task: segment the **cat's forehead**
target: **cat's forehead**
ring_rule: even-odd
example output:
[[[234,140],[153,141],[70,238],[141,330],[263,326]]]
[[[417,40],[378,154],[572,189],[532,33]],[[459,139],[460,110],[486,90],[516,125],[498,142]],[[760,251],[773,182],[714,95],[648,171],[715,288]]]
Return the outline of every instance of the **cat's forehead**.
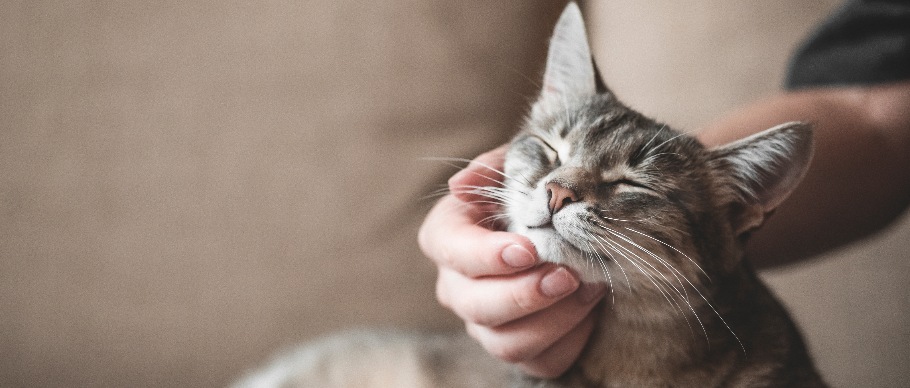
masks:
[[[634,165],[640,163],[644,155],[654,155],[654,150],[661,149],[665,152],[677,154],[687,154],[698,151],[700,147],[694,146],[688,137],[666,126],[649,119],[633,111],[619,107],[613,109],[597,111],[589,109],[580,109],[555,116],[530,128],[530,134],[543,141],[558,154],[563,161],[572,161],[589,165],[596,164],[603,165],[630,164]]]

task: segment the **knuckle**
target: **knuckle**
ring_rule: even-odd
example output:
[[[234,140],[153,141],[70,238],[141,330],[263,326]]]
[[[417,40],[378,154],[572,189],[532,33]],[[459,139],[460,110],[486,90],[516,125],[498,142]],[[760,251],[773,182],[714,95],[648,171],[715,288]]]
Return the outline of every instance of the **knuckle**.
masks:
[[[442,227],[439,212],[441,207],[445,205],[446,198],[444,198],[436,204],[423,221],[418,230],[417,237],[418,246],[423,254],[438,264],[443,263],[446,255],[445,248],[447,247],[444,239],[440,239],[441,227]]]
[[[441,280],[437,282],[436,293],[436,298],[439,303],[446,308],[454,312],[467,323],[483,326],[489,326],[489,321],[484,313],[482,308],[475,303],[471,303],[471,301],[466,300],[462,297],[454,297],[448,286]]]
[[[427,226],[426,220],[420,227],[418,231],[417,238],[418,245],[421,250],[425,256],[429,256],[429,246]]]
[[[438,251],[437,247],[433,240],[433,233],[428,221],[424,221],[424,222],[419,229],[417,239],[419,248],[425,256],[435,261],[438,259],[434,253]]]
[[[473,324],[480,326],[490,327],[491,323],[490,319],[484,314],[481,308],[477,305],[473,303],[464,303],[459,308],[460,312],[460,316],[467,321]]]
[[[516,364],[527,361],[528,355],[526,351],[521,347],[508,342],[505,338],[484,327],[469,323],[465,324],[468,335],[480,343],[483,348],[492,356],[507,363]]]
[[[436,298],[439,304],[451,310],[452,308],[451,299],[442,279],[441,274],[436,283]]]
[[[514,288],[510,294],[511,295],[512,303],[516,306],[523,312],[527,314],[534,312],[538,310],[539,298],[536,297],[536,292],[528,287],[517,287],[519,288]]]
[[[513,364],[525,361],[527,356],[523,350],[520,347],[510,346],[504,343],[494,343],[485,347],[490,354],[499,359],[508,363],[512,363]]]

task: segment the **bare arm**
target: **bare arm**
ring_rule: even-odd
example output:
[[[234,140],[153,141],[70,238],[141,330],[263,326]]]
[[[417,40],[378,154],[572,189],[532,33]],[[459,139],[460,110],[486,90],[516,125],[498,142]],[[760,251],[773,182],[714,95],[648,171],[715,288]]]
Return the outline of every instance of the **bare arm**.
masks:
[[[897,217],[910,204],[910,81],[882,86],[820,89],[784,93],[744,108],[706,128],[697,136],[708,146],[718,145],[741,138],[783,122],[798,120],[813,123],[816,145],[815,156],[806,178],[790,199],[783,204],[765,226],[754,235],[748,249],[749,256],[761,267],[793,262],[840,246],[866,236],[882,228]]]

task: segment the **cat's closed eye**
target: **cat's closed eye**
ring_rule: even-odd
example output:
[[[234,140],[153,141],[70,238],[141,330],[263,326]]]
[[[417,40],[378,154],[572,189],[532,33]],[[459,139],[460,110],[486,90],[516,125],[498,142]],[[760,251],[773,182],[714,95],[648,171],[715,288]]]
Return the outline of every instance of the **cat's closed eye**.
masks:
[[[645,184],[637,181],[626,178],[622,179],[612,180],[601,183],[601,186],[604,187],[622,189],[639,189],[652,192],[657,191]]]
[[[600,183],[597,188],[600,192],[609,195],[633,194],[653,196],[659,196],[659,193],[656,189],[649,185],[640,181],[628,178],[620,178],[618,179],[614,179],[606,180]]]
[[[558,150],[552,145],[548,142],[542,138],[537,136],[532,136],[532,139],[536,140],[542,147],[542,151],[544,155],[549,162],[551,167],[555,168],[560,167],[562,163]]]

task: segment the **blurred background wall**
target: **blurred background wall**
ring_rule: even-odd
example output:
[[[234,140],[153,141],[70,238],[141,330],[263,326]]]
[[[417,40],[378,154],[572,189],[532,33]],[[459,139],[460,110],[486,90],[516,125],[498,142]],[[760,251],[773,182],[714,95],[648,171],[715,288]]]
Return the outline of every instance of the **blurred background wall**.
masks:
[[[422,199],[455,170],[419,159],[426,156],[472,156],[508,139],[536,90],[548,35],[563,2],[405,1],[120,2],[116,1],[10,1],[0,3],[0,353],[0,386],[222,386],[278,349],[345,326],[404,326],[437,330],[462,327],[433,301],[434,269],[416,249],[415,232],[432,201]],[[612,1],[592,2],[588,13],[597,57],[611,87],[631,105],[658,118],[693,130],[727,111],[778,89],[788,53],[807,31],[836,5],[836,1],[765,2],[703,0],[681,3]],[[910,223],[906,218],[878,237],[801,266],[765,274],[802,323],[824,375],[837,386],[898,386],[909,373],[906,361],[910,352],[907,241]]]

